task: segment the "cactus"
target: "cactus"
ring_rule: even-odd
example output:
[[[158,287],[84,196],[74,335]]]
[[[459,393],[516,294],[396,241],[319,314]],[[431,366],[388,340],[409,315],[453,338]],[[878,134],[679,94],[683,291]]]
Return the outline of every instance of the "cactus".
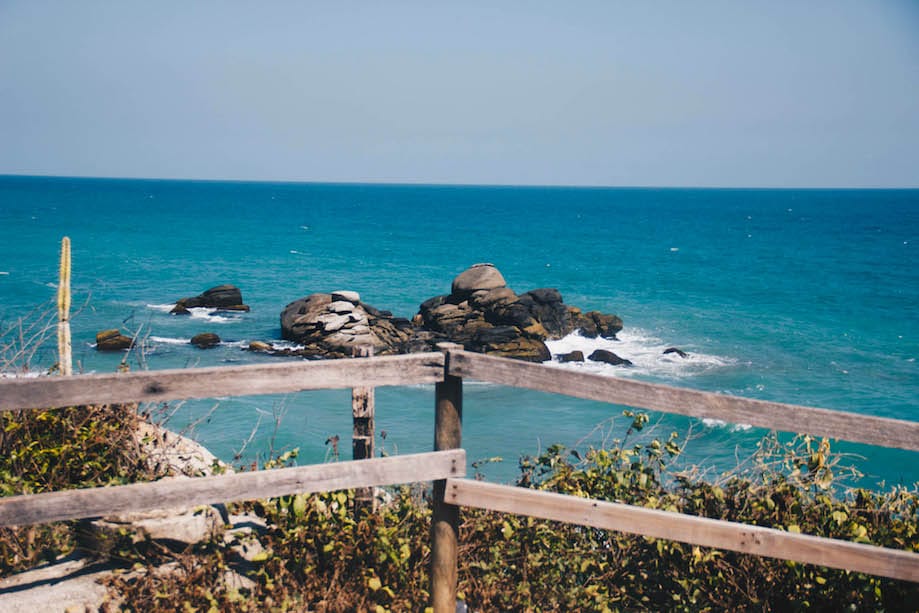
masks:
[[[71,333],[69,321],[71,302],[70,284],[71,270],[71,250],[69,237],[63,237],[61,245],[61,249],[57,305],[58,309],[58,346],[59,366],[60,374],[65,375],[72,375],[72,352]]]

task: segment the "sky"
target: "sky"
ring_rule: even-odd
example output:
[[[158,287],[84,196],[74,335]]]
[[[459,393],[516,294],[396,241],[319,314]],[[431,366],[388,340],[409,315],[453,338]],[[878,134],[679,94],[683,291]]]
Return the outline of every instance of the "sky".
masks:
[[[503,2],[237,2],[0,0],[0,174],[291,181],[714,187],[919,187],[919,0],[807,0]]]

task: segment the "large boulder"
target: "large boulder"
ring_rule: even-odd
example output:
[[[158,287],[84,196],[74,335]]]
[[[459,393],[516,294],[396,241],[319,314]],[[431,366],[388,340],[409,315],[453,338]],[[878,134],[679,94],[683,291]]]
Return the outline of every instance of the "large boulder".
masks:
[[[362,302],[358,293],[343,290],[330,293],[316,293],[288,304],[281,314],[281,330],[283,338],[299,343],[304,346],[300,354],[328,357],[350,357],[354,348],[358,346],[372,346],[376,355],[403,353],[405,343],[411,338],[411,325],[406,319],[394,318],[390,312],[380,310]]]
[[[111,329],[98,332],[96,335],[96,349],[99,351],[118,351],[128,349],[133,345],[133,339],[122,334],[116,329]]]
[[[243,303],[241,291],[237,286],[225,284],[205,290],[201,295],[179,299],[172,311],[173,314],[186,314],[190,308],[198,308],[202,307],[223,310],[250,311],[249,306]]]
[[[503,276],[492,264],[482,263],[474,265],[457,276],[453,281],[450,294],[461,300],[467,299],[473,292],[481,290],[488,290],[506,287],[506,282]]]
[[[214,347],[221,343],[220,337],[214,333],[207,332],[203,333],[199,333],[191,338],[190,343],[201,349],[206,349]]]

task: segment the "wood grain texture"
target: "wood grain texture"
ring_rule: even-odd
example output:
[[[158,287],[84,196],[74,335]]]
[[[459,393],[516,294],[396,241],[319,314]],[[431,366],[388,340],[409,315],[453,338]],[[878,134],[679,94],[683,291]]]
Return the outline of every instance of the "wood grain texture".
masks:
[[[465,453],[462,449],[392,457],[251,472],[200,478],[171,479],[155,482],[0,498],[0,526],[21,525],[71,519],[76,519],[166,508],[187,508],[205,504],[257,499],[297,493],[308,493],[434,480],[465,475]]]
[[[80,375],[68,377],[44,377],[28,379],[0,379],[0,410],[23,408],[49,408],[91,404],[140,402],[293,392],[307,390],[435,383],[444,380],[444,356],[441,352],[371,358],[309,361],[304,360],[267,364],[165,370],[118,374]]]
[[[448,355],[448,375],[466,377],[483,381],[652,410],[755,426],[774,430],[808,434],[876,445],[919,451],[919,422],[876,417],[838,411],[757,400],[673,387],[587,373],[580,373],[553,367],[462,351],[451,351]]]
[[[455,612],[458,576],[459,526],[459,507],[445,500],[446,480],[436,480],[433,485],[431,536],[431,605],[435,613],[451,613]],[[434,450],[444,450],[459,448],[462,442],[462,421],[463,383],[461,377],[445,376],[444,380],[435,385],[435,425]],[[444,351],[458,350],[461,346],[450,344],[439,344],[438,348]]]
[[[626,505],[463,479],[447,479],[446,499],[454,504],[558,521],[751,554],[806,563],[910,581],[919,582],[919,554],[838,540],[786,532],[779,530]]]

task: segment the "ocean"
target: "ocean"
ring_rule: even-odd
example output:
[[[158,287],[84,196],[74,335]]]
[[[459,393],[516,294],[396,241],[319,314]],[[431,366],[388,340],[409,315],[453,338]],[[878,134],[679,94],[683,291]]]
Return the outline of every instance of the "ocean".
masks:
[[[899,419],[919,420],[919,190],[815,190],[596,188],[322,184],[0,177],[0,325],[6,330],[20,318],[35,320],[54,300],[61,237],[72,238],[73,333],[75,371],[113,372],[123,356],[95,351],[96,331],[118,327],[142,337],[144,351],[129,357],[132,370],[278,361],[243,350],[250,340],[279,340],[279,313],[288,302],[312,293],[350,289],[374,306],[410,318],[424,299],[449,292],[452,278],[476,262],[494,263],[517,293],[541,287],[557,287],[568,304],[621,316],[625,326],[617,341],[593,341],[573,336],[550,344],[554,353],[603,345],[636,363],[628,369],[596,364],[572,365],[606,375]],[[188,431],[223,459],[245,464],[294,447],[300,448],[300,464],[334,459],[330,438],[339,435],[342,460],[350,457],[350,393],[339,390],[285,395],[188,401],[155,408],[175,431]],[[464,445],[471,461],[503,458],[480,467],[490,480],[511,481],[521,454],[535,454],[554,443],[575,446],[610,444],[629,424],[620,407],[473,382],[464,387]],[[651,413],[651,435],[667,437],[672,430],[689,437],[681,463],[706,467],[713,478],[748,458],[766,432],[740,424],[726,424]],[[427,451],[433,440],[433,386],[377,389],[377,445],[389,453]],[[865,475],[857,484],[879,487],[919,482],[918,454],[839,442],[832,446]],[[239,286],[252,312],[171,316],[167,310],[179,299],[225,282]],[[33,369],[48,368],[56,359],[53,335],[30,359]],[[224,342],[212,350],[199,350],[187,343],[198,332],[216,332]],[[672,345],[690,353],[686,361],[661,352]]]

